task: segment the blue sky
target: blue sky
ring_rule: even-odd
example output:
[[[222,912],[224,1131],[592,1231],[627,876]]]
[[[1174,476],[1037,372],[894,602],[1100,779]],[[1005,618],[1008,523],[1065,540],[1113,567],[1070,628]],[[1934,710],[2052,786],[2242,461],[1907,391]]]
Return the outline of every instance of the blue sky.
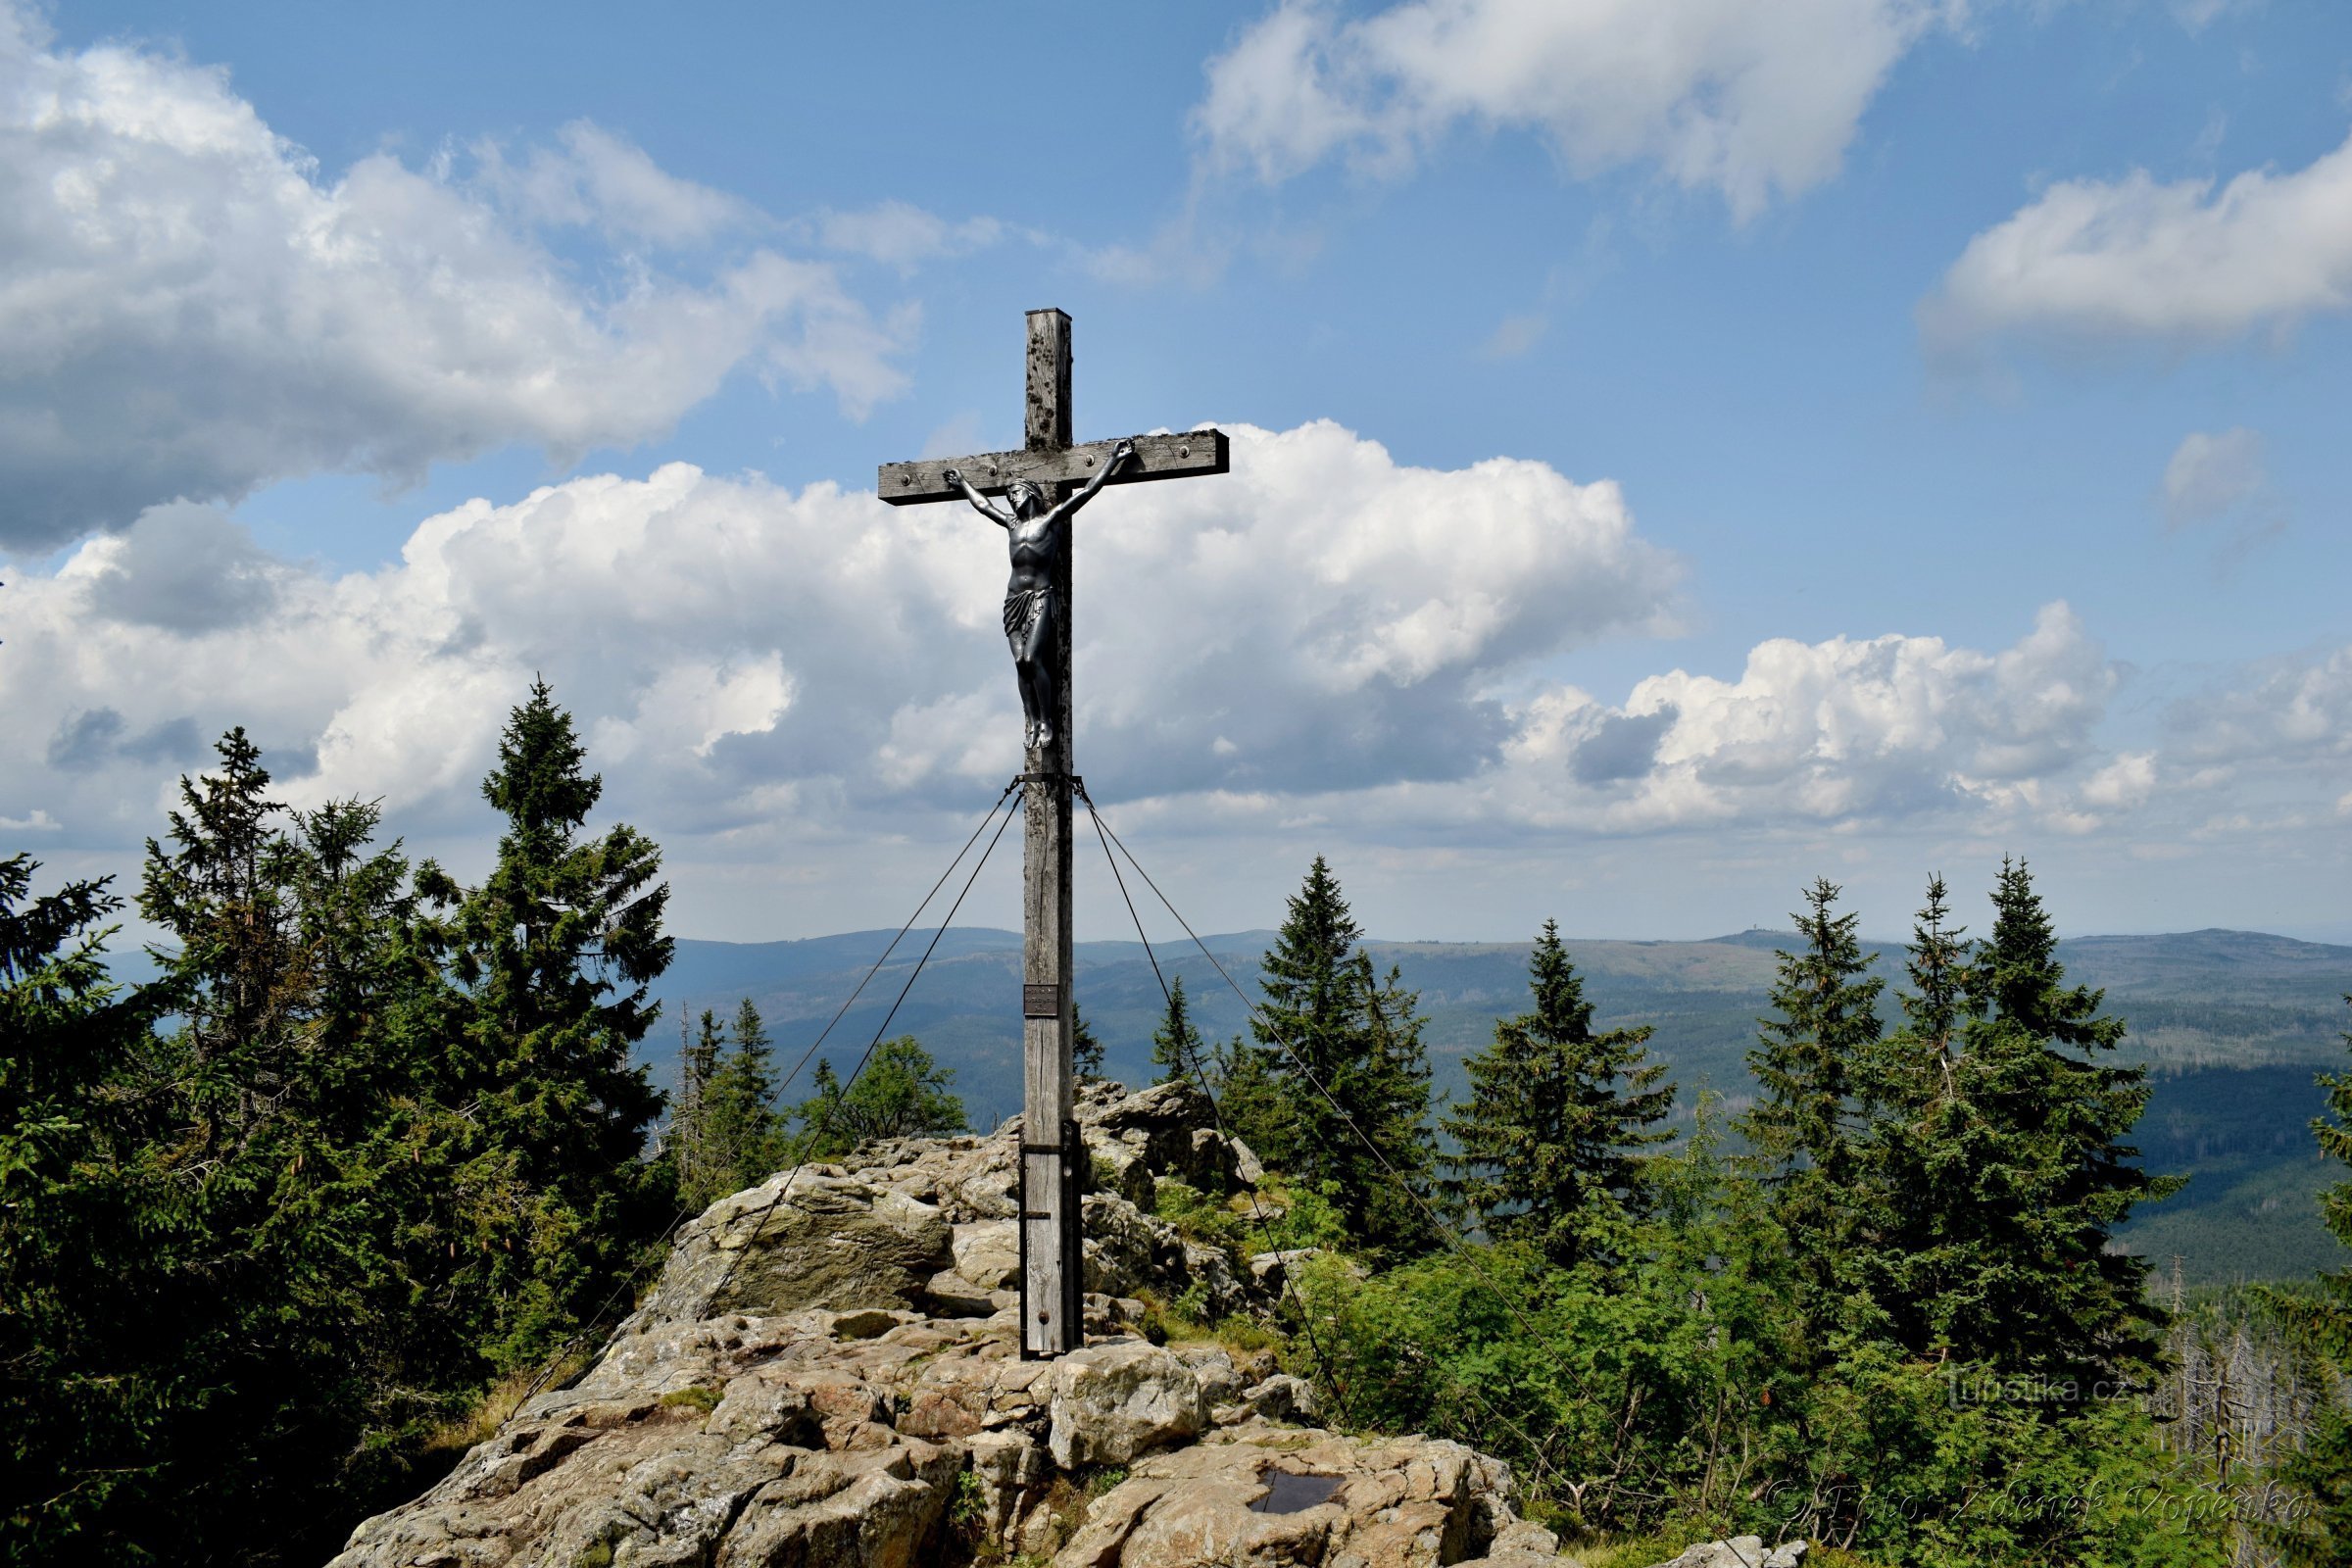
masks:
[[[1081,545],[1081,764],[1208,924],[1270,924],[1308,855],[1329,853],[1373,929],[1397,936],[1700,935],[1777,919],[1815,873],[1845,882],[1873,931],[1899,932],[1931,869],[1980,889],[2004,852],[2031,856],[2068,930],[2251,926],[2352,941],[2352,629],[2343,407],[2352,406],[2352,15],[2318,4],[1404,0],[1390,6],[854,8],[60,6],[0,21],[17,219],[0,231],[0,451],[23,508],[0,539],[0,711],[27,742],[0,764],[0,825],[60,871],[125,870],[203,738],[243,721],[272,750],[291,800],[376,794],[415,848],[478,866],[492,832],[473,790],[517,681],[545,671],[587,728],[612,808],[668,847],[680,931],[750,939],[895,922],[1011,765],[1017,718],[985,523],[873,504],[876,462],[1017,441],[1019,312],[1055,303],[1075,317],[1082,437],[1211,420],[1243,428],[1234,478],[1107,496]]]

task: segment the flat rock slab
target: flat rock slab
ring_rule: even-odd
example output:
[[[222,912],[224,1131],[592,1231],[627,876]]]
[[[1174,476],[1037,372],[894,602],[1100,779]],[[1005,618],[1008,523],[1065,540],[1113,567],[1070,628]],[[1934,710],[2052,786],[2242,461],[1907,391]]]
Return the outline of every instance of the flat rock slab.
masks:
[[[1694,1544],[1674,1558],[1655,1568],[1799,1568],[1810,1544],[1802,1539],[1766,1548],[1760,1536],[1740,1536],[1723,1540]]]
[[[1298,1567],[1346,1563],[1366,1568],[1435,1568],[1485,1553],[1507,1529],[1514,1548],[1555,1550],[1550,1535],[1515,1519],[1507,1506],[1508,1468],[1458,1444],[1415,1438],[1368,1440],[1256,1425],[1215,1433],[1196,1445],[1141,1460],[1088,1510],[1083,1525],[1053,1558],[1055,1568],[1180,1568],[1202,1563]]]
[[[648,1317],[670,1321],[690,1321],[736,1312],[775,1315],[808,1308],[903,1307],[912,1304],[936,1273],[952,1264],[952,1228],[939,1206],[868,1181],[802,1172],[785,1192],[786,1175],[719,1201],[683,1232],[646,1307]]]

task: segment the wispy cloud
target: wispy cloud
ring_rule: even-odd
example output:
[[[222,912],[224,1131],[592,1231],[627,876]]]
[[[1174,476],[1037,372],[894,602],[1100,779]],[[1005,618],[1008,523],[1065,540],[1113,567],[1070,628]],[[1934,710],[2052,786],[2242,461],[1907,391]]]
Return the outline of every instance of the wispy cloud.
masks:
[[[2175,531],[2223,517],[2262,494],[2266,484],[2263,446],[2259,433],[2242,426],[2217,432],[2192,432],[2183,438],[2168,461],[2161,483],[2162,508],[2168,529]]]
[[[1961,9],[1930,0],[1779,0],[1773,5],[1724,4],[1717,0],[1605,0],[1569,6],[1552,0],[1409,0],[1356,19],[1312,0],[1284,0],[1208,66],[1209,86],[1193,119],[1211,165],[1279,183],[1332,160],[1378,178],[1406,172],[1446,136],[1465,127],[1537,130],[1580,175],[1645,165],[1679,186],[1717,193],[1741,220],[1835,175],[1864,112],[1894,65],[1924,33]]]

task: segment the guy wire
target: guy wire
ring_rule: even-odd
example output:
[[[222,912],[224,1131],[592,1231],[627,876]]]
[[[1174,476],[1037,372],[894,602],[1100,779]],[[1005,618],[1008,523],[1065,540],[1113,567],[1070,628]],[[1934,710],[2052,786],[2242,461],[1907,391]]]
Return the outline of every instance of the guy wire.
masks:
[[[809,1047],[805,1051],[775,1092],[777,1099],[784,1094],[888,959],[938,894],[1009,797],[1013,796],[1022,786],[1017,778],[1008,784],[916,907]],[[634,1289],[635,1281],[624,1276],[583,1327],[559,1348],[516,1403],[515,1412],[542,1389],[558,1367],[595,1333],[621,1295]],[[695,1211],[682,1206],[653,1246],[660,1249],[669,1244],[687,1220],[697,1216]],[[855,1071],[842,1085],[844,1093],[857,1076]],[[761,1218],[762,1225],[775,1206],[772,1201]],[[732,1264],[720,1287],[731,1280]],[[898,1005],[894,1002],[889,1017],[894,1017]],[[866,1058],[862,1055],[858,1067],[861,1070]],[[932,946],[936,947],[940,935],[935,933]],[[968,880],[963,892],[968,893],[971,884]],[[956,904],[959,906],[963,895],[959,894]],[[919,974],[922,963],[918,961],[915,972]],[[906,993],[903,988],[899,1001],[903,1002]],[[979,867],[975,866],[973,876],[975,880]],[[944,920],[940,929],[943,934],[946,924]],[[1000,825],[998,832],[1001,837],[1004,828]],[[981,864],[985,863],[987,857],[984,853]],[[870,1055],[872,1048],[870,1044],[866,1054]],[[990,852],[996,843],[992,838]],[[923,958],[928,959],[928,948]],[[911,986],[913,974],[907,982]],[[890,1022],[886,1016],[884,1027]],[[513,1411],[507,1419],[513,1420]],[[812,1129],[812,1135],[820,1129]]]
[[[1090,799],[1089,806],[1098,825],[1182,927],[1267,1036],[1279,1044],[1302,1077],[1379,1161],[1398,1190],[1420,1208],[1435,1230],[1472,1273],[1517,1321],[1534,1345],[1545,1343],[1512,1297],[1501,1289],[1468,1253],[1466,1241],[1455,1235],[1354,1120],[1342,1108],[1285,1037],[1267,1025],[1261,1009],[1249,998],[1115,833],[1107,828]],[[1542,1446],[1517,1421],[1486,1404],[1487,1411],[1513,1429],[1526,1443],[1539,1467],[1557,1478]]]
[[[820,1105],[818,1123],[810,1128],[806,1150],[751,1229],[756,1236],[790,1192],[799,1174],[809,1162],[830,1124],[832,1107],[841,1102],[870,1060],[899,1010],[1000,841],[1014,812],[1006,811],[947,913],[851,1073],[841,1083],[841,1096]],[[737,1249],[712,1295],[713,1299],[725,1291],[742,1259],[749,1252],[749,1247]],[[1019,787],[1016,781],[991,809],[991,817]]]
[[[1173,1007],[1169,988],[1112,853],[1099,810],[1081,784],[1078,792],[1088,808],[1123,901],[1126,906],[1167,1005]],[[1287,1262],[1284,1267],[1284,1295],[1298,1298],[1300,1319],[1316,1357],[1340,1401],[1342,1417],[1352,1426],[1354,1418],[1347,1386],[1324,1351],[1315,1330],[1311,1307],[1296,1285]],[[1217,1134],[1230,1146],[1235,1142],[1225,1123],[1216,1096],[1196,1053],[1187,1052],[1181,1039],[1170,1043],[1180,1056],[1179,1069],[1191,1073],[1208,1103]],[[1262,1234],[1270,1234],[1270,1226],[1254,1184],[1249,1188],[1250,1204]]]

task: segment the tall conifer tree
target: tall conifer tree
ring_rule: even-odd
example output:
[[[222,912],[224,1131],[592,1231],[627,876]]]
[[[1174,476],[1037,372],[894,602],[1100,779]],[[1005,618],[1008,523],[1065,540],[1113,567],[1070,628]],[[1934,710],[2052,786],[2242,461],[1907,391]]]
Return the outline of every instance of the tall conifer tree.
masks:
[[[1442,1123],[1459,1151],[1442,1160],[1455,1175],[1446,1186],[1451,1199],[1496,1240],[1531,1242],[1562,1268],[1609,1251],[1607,1239],[1649,1208],[1646,1150],[1670,1136],[1656,1126],[1671,1110],[1675,1087],[1661,1082],[1666,1066],[1647,1058],[1648,1026],[1592,1033],[1592,1006],[1555,927],[1547,921],[1530,956],[1531,1010],[1495,1023],[1493,1044],[1466,1060],[1471,1098]]]
[[[1378,1259],[1401,1259],[1421,1253],[1436,1244],[1427,1204],[1436,1152],[1429,1124],[1431,1069],[1421,1036],[1425,1021],[1419,1010],[1419,993],[1403,987],[1396,964],[1379,972],[1369,955],[1358,950],[1351,966],[1362,1012],[1364,1050],[1352,1068],[1332,1091],[1351,1121],[1370,1135],[1369,1142],[1351,1136],[1336,1161],[1340,1215],[1366,1250]]]
[[[2126,1035],[2125,1021],[2100,1014],[2103,992],[2065,985],[2053,928],[2023,860],[2004,860],[1993,895],[1994,924],[1966,972],[1963,1077],[1970,1112],[1981,1130],[1970,1142],[1972,1159],[1950,1175],[1975,1228],[1972,1290],[1935,1301],[1932,1323],[1938,1340],[1966,1358],[2088,1384],[2144,1369],[2159,1350],[2160,1315],[2145,1296],[2148,1261],[2108,1245],[2136,1203],[2178,1191],[2181,1178],[2152,1176],[2138,1165],[2130,1136],[2150,1096],[2145,1067],[2112,1065],[2104,1058]]]
[[[172,988],[185,1020],[174,1041],[185,1055],[185,1094],[196,1136],[207,1151],[244,1144],[266,1107],[275,1104],[286,1086],[297,1028],[298,982],[290,850],[269,819],[283,808],[268,796],[270,779],[260,751],[238,726],[216,744],[221,763],[215,771],[179,781],[182,808],[169,813],[171,849],[149,838],[139,902],[141,914],[172,937],[173,946],[149,950]]]
[[[1162,1019],[1152,1038],[1152,1061],[1159,1070],[1158,1083],[1190,1079],[1208,1074],[1205,1047],[1196,1026],[1192,1022],[1182,975],[1171,977]]]
[[[708,1108],[709,1090],[717,1070],[721,1043],[714,1012],[706,1008],[697,1027],[682,1015],[679,1022],[678,1082],[668,1105],[670,1119],[663,1142],[682,1204],[690,1209],[706,1205],[717,1193]]]
[[[1970,1172],[1995,1153],[1983,1146],[1999,1133],[1980,1115],[1971,1098],[1964,1031],[1976,1009],[1968,979],[1970,952],[1964,928],[1952,922],[1944,879],[1932,876],[1905,954],[1908,990],[1897,997],[1904,1020],[1867,1059],[1859,1079],[1862,1097],[1875,1110],[1863,1155],[1868,1191],[1856,1196],[1857,1276],[1887,1317],[1887,1333],[1911,1354],[1926,1357],[1951,1353],[1936,1322],[1950,1305],[1980,1291],[1978,1250],[1987,1215],[1970,1188]]]
[[[1257,1058],[1239,1057],[1227,1079],[1228,1114],[1254,1150],[1333,1202],[1357,1245],[1386,1255],[1409,1255],[1430,1241],[1418,1202],[1433,1158],[1426,1125],[1429,1071],[1415,994],[1403,988],[1394,967],[1384,979],[1358,948],[1362,935],[1326,861],[1317,856],[1261,968],[1263,1001],[1253,1023]],[[1270,1092],[1261,1093],[1251,1079],[1261,1071]]]
[[[1834,914],[1840,888],[1819,878],[1805,893],[1805,909],[1795,914],[1799,948],[1778,953],[1778,975],[1770,999],[1777,1015],[1760,1021],[1760,1043],[1747,1055],[1761,1094],[1741,1123],[1771,1192],[1774,1211],[1789,1238],[1793,1264],[1812,1318],[1844,1300],[1839,1277],[1849,1259],[1858,1187],[1861,1093],[1884,1029],[1876,1007],[1885,980],[1867,973],[1875,955],[1865,955],[1856,935],[1857,913]]]
[[[143,1064],[151,1103],[176,1127],[135,1154],[175,1197],[174,1210],[202,1240],[203,1264],[157,1282],[171,1305],[177,1359],[205,1380],[171,1396],[153,1448],[170,1459],[146,1541],[166,1556],[303,1554],[327,1494],[363,1494],[398,1468],[394,1437],[443,1413],[434,1393],[467,1385],[480,1371],[465,1312],[417,1313],[448,1278],[446,1189],[424,1175],[449,1132],[464,1121],[445,1102],[431,1022],[445,988],[413,937],[414,904],[399,847],[370,851],[378,808],[350,800],[289,814],[270,799],[260,750],[235,729],[220,742],[220,767],[183,784],[167,843],[149,842],[140,907],[170,941],[151,950],[164,974],[154,989],[181,1020]]]
[[[714,1040],[732,1039],[732,1046],[714,1071],[706,1090],[703,1122],[710,1171],[705,1202],[764,1181],[787,1157],[784,1116],[776,1107],[771,1040],[755,1004],[748,998],[742,1000],[730,1030],[720,1032],[714,1014],[705,1011],[703,1032]]]
[[[734,1161],[725,1124],[722,1073],[727,1036],[714,1009],[706,1008],[691,1022],[681,1017],[680,1091],[671,1104],[670,1138],[680,1204],[696,1210],[742,1188],[735,1180]]]
[[[172,1420],[183,1400],[202,1397],[214,1371],[186,1354],[195,1336],[181,1314],[174,1275],[205,1240],[190,1224],[185,1196],[140,1156],[171,1133],[146,1071],[154,1000],[121,993],[110,983],[101,950],[122,902],[102,880],[68,883],[52,894],[28,897],[39,863],[17,854],[0,859],[0,1560],[20,1563],[119,1560],[140,1556],[141,1499],[169,1486]]]
[[[570,718],[539,680],[502,733],[498,765],[484,780],[483,795],[508,819],[494,868],[481,887],[466,891],[429,864],[419,872],[420,887],[448,913],[444,935],[466,995],[459,1069],[478,1109],[479,1145],[459,1177],[473,1216],[471,1290],[501,1305],[498,1355],[512,1364],[532,1359],[584,1320],[658,1220],[650,1181],[637,1156],[662,1098],[629,1054],[655,1019],[647,989],[670,961],[673,943],[661,929],[667,894],[656,846],[625,824],[591,838],[584,829],[601,794]]]
[[[1762,1094],[1745,1120],[1745,1131],[1780,1183],[1807,1167],[1821,1170],[1835,1185],[1851,1176],[1857,1098],[1870,1051],[1884,1029],[1876,1007],[1885,980],[1867,973],[1875,956],[1863,954],[1857,935],[1858,913],[1833,914],[1841,889],[1822,878],[1805,892],[1806,908],[1792,916],[1801,946],[1777,954],[1777,978],[1770,999],[1778,1016],[1760,1021],[1760,1043],[1748,1056]]]
[[[239,1515],[282,1516],[287,1489],[265,1480],[273,1475],[326,1479],[306,1469],[310,1450],[357,1436],[356,1341],[323,1325],[356,1315],[336,1244],[357,1242],[316,1200],[326,1103],[342,1076],[313,1042],[311,991],[296,885],[300,850],[272,819],[281,812],[259,750],[239,727],[218,742],[219,767],[178,784],[183,807],[170,813],[167,841],[148,840],[139,909],[168,939],[150,949],[181,1024],[159,1044],[160,1091],[182,1137],[145,1153],[179,1196],[210,1255],[203,1266],[170,1278],[180,1357],[205,1369],[202,1394],[185,1387],[159,1438],[184,1504],[161,1538],[176,1555],[203,1556]]]
[[[1262,1155],[1294,1175],[1315,1183],[1334,1177],[1341,1161],[1340,1142],[1353,1137],[1309,1080],[1330,1088],[1361,1049],[1360,995],[1348,961],[1362,935],[1323,856],[1314,858],[1299,892],[1290,898],[1287,916],[1262,963],[1261,1002],[1251,1028],[1257,1046],[1269,1054],[1264,1065],[1281,1089],[1257,1132]]]

